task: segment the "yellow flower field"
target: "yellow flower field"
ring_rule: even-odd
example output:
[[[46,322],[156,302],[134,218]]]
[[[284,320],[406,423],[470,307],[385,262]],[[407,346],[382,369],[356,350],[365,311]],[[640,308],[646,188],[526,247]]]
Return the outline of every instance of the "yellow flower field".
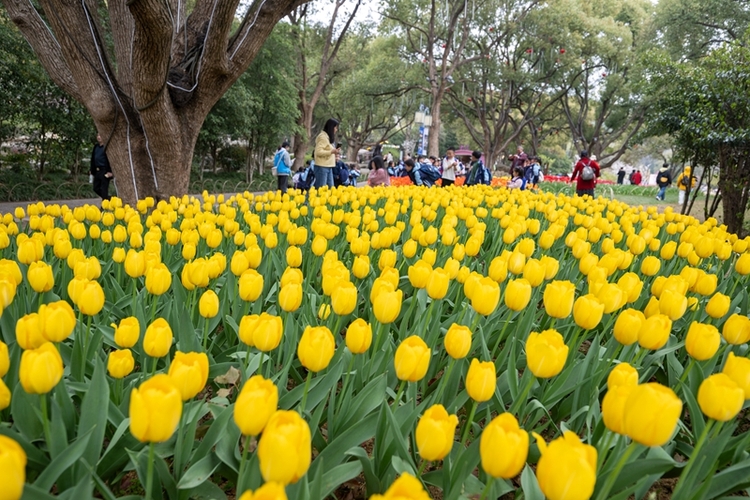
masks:
[[[270,499],[377,498],[381,499],[496,498],[515,491],[515,498],[564,500],[642,497],[662,478],[677,478],[672,499],[723,498],[750,489],[750,434],[744,409],[750,394],[749,244],[710,219],[704,223],[672,212],[630,207],[619,202],[481,186],[469,188],[380,187],[265,194],[141,201],[133,208],[117,200],[75,209],[38,203],[2,216],[0,227],[0,410],[0,500],[68,498]]]

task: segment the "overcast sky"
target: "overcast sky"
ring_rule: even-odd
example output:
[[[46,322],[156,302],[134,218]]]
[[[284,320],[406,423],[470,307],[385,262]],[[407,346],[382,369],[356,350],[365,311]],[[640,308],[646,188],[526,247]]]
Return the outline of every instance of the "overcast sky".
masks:
[[[376,24],[380,22],[379,4],[379,0],[364,0],[356,16],[356,21]],[[329,23],[334,4],[333,0],[316,0],[310,3],[313,11],[312,19],[317,22]],[[351,11],[351,7],[355,2],[351,1],[344,7],[348,13]]]

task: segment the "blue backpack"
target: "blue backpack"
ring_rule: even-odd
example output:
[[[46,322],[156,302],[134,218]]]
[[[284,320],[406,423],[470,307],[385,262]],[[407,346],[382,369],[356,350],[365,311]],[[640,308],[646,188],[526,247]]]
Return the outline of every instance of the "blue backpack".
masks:
[[[307,190],[312,187],[315,181],[315,177],[314,173],[313,168],[308,167],[305,171],[301,176],[297,186],[298,189],[303,190]]]
[[[432,183],[436,182],[437,180],[441,178],[441,174],[439,170],[432,165],[428,164],[420,164],[420,175],[424,180],[428,180]]]

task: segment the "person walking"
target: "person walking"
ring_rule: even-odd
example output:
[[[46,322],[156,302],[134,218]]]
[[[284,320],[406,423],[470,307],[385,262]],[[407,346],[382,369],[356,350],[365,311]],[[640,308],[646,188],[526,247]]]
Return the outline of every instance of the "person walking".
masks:
[[[292,164],[291,158],[289,153],[290,145],[288,141],[284,141],[275,155],[273,163],[276,169],[277,181],[277,187],[283,194],[287,192],[289,176],[292,174],[291,168]]]
[[[690,166],[685,166],[683,172],[677,177],[676,182],[679,189],[679,194],[678,201],[679,205],[684,205],[686,193],[695,186],[696,182],[696,178],[692,175],[692,171]]]
[[[635,185],[640,185],[642,181],[642,175],[639,170],[636,170],[633,175],[632,178],[632,184]]]
[[[624,179],[626,175],[626,170],[622,167],[621,166],[617,174],[617,184],[622,185],[624,184]]]
[[[322,130],[318,135],[315,142],[314,159],[315,187],[319,188],[326,186],[333,188],[334,184],[333,168],[336,164],[336,155],[341,151],[336,147],[335,138],[339,123],[336,119],[331,118],[327,120]]]
[[[456,170],[458,162],[454,155],[454,150],[450,148],[446,151],[446,155],[442,162],[442,167],[441,184],[443,188],[454,184],[456,177]]]
[[[101,135],[97,135],[97,142],[94,146],[92,153],[90,165],[90,173],[93,177],[93,191],[104,200],[109,200],[109,184],[113,176],[112,170],[106,154],[106,149],[102,139]]]
[[[663,201],[665,200],[666,190],[672,183],[671,175],[669,171],[669,165],[665,162],[660,169],[657,174],[657,186],[660,187],[655,199]]]
[[[580,159],[576,164],[572,175],[570,181],[577,180],[576,195],[581,196],[588,195],[594,197],[594,190],[596,183],[596,178],[600,177],[600,168],[598,164],[590,159],[587,151],[583,150],[580,154]]]
[[[484,164],[481,159],[482,155],[482,151],[472,151],[472,166],[470,171],[467,176],[465,184],[467,186],[480,184],[489,185],[491,184],[492,176],[490,171]]]
[[[390,177],[388,172],[383,165],[383,157],[377,156],[371,159],[368,167],[370,171],[368,177],[367,182],[369,186],[373,187],[381,185],[390,186]]]

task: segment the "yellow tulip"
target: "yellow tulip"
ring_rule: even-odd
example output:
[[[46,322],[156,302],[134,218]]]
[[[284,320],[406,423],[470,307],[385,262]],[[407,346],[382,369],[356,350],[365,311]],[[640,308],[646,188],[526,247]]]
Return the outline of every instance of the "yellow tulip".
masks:
[[[662,348],[667,342],[671,332],[672,322],[669,317],[662,314],[654,314],[646,319],[642,324],[638,334],[638,341],[640,346],[646,349],[657,350]]]
[[[378,321],[382,324],[389,324],[396,320],[401,310],[403,294],[402,290],[393,291],[392,286],[388,283],[390,290],[385,289],[379,293],[373,301],[372,311]]]
[[[410,239],[403,245],[402,252],[405,257],[410,259],[414,257],[418,248],[417,241]]]
[[[259,298],[263,290],[264,284],[264,277],[254,269],[247,269],[240,275],[239,282],[239,295],[242,300],[248,302],[253,302]]]
[[[617,281],[617,285],[627,294],[627,303],[633,303],[640,297],[643,287],[643,283],[635,273],[630,272],[625,274]]]
[[[158,443],[168,441],[174,433],[179,423],[183,408],[182,400],[178,389],[167,374],[159,374],[142,383],[139,387],[132,389],[129,410],[131,434],[138,440],[142,442]]]
[[[660,314],[660,310],[659,301],[656,297],[652,296],[644,309],[643,313],[645,318],[649,318],[655,315]]]
[[[458,423],[458,419],[456,415],[449,415],[442,404],[436,404],[426,410],[417,423],[415,435],[418,451],[422,459],[429,461],[436,461],[441,460],[447,456],[450,452],[454,443],[455,431]]]
[[[378,262],[378,266],[381,271],[387,268],[392,268],[396,266],[397,260],[397,256],[396,252],[390,249],[382,250]]]
[[[331,304],[335,313],[340,316],[344,316],[353,312],[357,304],[357,295],[358,291],[356,286],[350,282],[343,282],[338,285],[331,295]]]
[[[278,409],[278,388],[269,380],[260,375],[254,375],[244,383],[235,403],[233,417],[242,434],[248,436],[258,436],[263,430],[271,417]]]
[[[50,342],[46,342],[37,348],[25,350],[22,354],[19,370],[19,378],[22,386],[25,391],[30,394],[45,394],[52,390],[62,378],[64,370],[62,358],[54,345]]]
[[[524,278],[511,280],[507,284],[504,293],[504,304],[510,309],[514,311],[520,311],[526,308],[530,300],[532,291],[532,285]]]
[[[214,291],[209,289],[202,294],[199,300],[199,312],[202,317],[207,318],[213,318],[218,314],[220,305],[218,295]]]
[[[280,343],[283,333],[283,325],[281,317],[268,314],[264,312],[259,315],[244,316],[241,320],[239,327],[239,335],[242,342],[249,346],[253,346],[264,352],[268,352],[274,350]]]
[[[465,381],[466,389],[469,395],[474,401],[479,402],[487,401],[491,398],[495,391],[497,379],[495,366],[492,361],[482,362],[475,358],[471,362]]]
[[[281,288],[278,297],[278,303],[281,309],[286,312],[294,312],[299,308],[302,302],[303,294],[303,290],[301,284],[293,283],[289,283]]]
[[[346,332],[346,337],[345,339],[347,348],[354,354],[362,354],[368,350],[372,342],[372,326],[360,317],[349,325]]]
[[[704,361],[710,359],[717,352],[721,342],[721,337],[717,328],[712,325],[696,322],[692,322],[689,327],[687,335],[685,339],[685,347],[690,356],[699,361]]]
[[[722,336],[729,344],[740,345],[750,341],[750,320],[747,316],[736,314],[732,314],[725,322],[722,329]]]
[[[6,384],[0,378],[0,411],[4,410],[10,406],[12,396],[10,391]]]
[[[352,272],[357,279],[363,279],[369,275],[370,271],[370,262],[369,257],[365,255],[356,256],[352,267]]]
[[[432,266],[422,260],[418,260],[414,265],[408,267],[408,276],[411,284],[414,288],[421,289],[426,287],[432,272]]]
[[[707,314],[714,319],[722,318],[728,312],[731,302],[730,297],[721,293],[715,293],[709,300],[705,308]]]
[[[739,274],[743,276],[750,274],[750,253],[743,253],[737,260],[735,264],[735,271]],[[20,252],[20,246],[19,249]]]
[[[602,401],[602,415],[605,426],[610,430],[618,434],[625,434],[625,427],[624,422],[625,408],[629,397],[638,383],[630,385],[620,385],[610,386]]]
[[[540,333],[534,332],[530,333],[525,345],[527,360],[527,366],[537,378],[550,378],[560,373],[564,367],[568,355],[569,349],[565,344],[562,336],[557,331],[550,329]]]
[[[16,323],[15,331],[17,343],[21,348],[26,350],[31,349],[36,349],[48,341],[44,338],[43,319],[38,313],[30,313],[20,318]]]
[[[313,372],[318,372],[326,368],[329,364],[335,352],[336,347],[334,338],[330,330],[326,326],[314,327],[308,326],[305,329],[299,341],[297,352],[298,357],[302,365],[309,370]]]
[[[0,378],[4,377],[8,372],[10,365],[10,361],[8,349],[7,345],[4,342],[0,341]]]
[[[269,482],[264,484],[254,492],[250,490],[245,491],[239,498],[239,500],[288,500],[284,486],[281,483]]]
[[[100,284],[95,281],[86,281],[83,285],[79,295],[78,295],[76,304],[82,314],[89,316],[94,316],[102,310],[105,302],[105,294]]]
[[[120,350],[115,350],[110,352],[108,356],[107,368],[109,374],[112,378],[119,379],[123,378],[130,374],[134,370],[135,362],[132,353],[130,349],[124,349]]]
[[[450,276],[448,272],[441,268],[435,268],[430,274],[425,288],[429,297],[434,300],[439,300],[445,297],[448,291],[450,280]]]
[[[570,431],[565,431],[562,436],[554,440],[547,445],[542,437],[534,433],[541,453],[536,472],[540,488],[548,500],[585,500],[592,496],[596,482],[597,452],[596,448],[582,443],[577,435]]]
[[[53,342],[61,342],[69,337],[75,328],[76,322],[75,314],[71,306],[65,301],[61,300],[48,304],[42,304],[39,309],[38,315],[42,326],[42,336],[47,340]]]
[[[522,252],[514,251],[509,257],[507,265],[508,271],[516,275],[522,274],[526,263],[526,256]]]
[[[144,275],[146,268],[146,264],[145,253],[130,249],[127,253],[125,258],[124,265],[126,273],[132,278],[138,278]]]
[[[99,261],[96,257],[92,257],[76,262],[74,269],[74,275],[76,276],[85,277],[86,279],[93,280],[99,278],[101,274],[101,265]]]
[[[325,320],[330,316],[331,312],[331,306],[328,304],[322,303],[318,311],[318,318],[324,320]]]
[[[322,256],[326,252],[328,245],[327,240],[322,235],[317,235],[313,240],[311,246],[314,255],[318,256]]]
[[[488,316],[496,309],[500,296],[500,291],[499,284],[495,281],[488,277],[482,277],[477,282],[475,291],[470,299],[472,308],[478,313],[484,316]]]
[[[647,256],[643,261],[641,265],[641,273],[647,276],[655,276],[659,272],[661,265],[661,261],[654,256]]]
[[[546,285],[543,296],[543,301],[546,312],[548,316],[559,319],[567,318],[570,315],[573,308],[575,297],[575,285],[568,281],[553,281]]]
[[[537,287],[544,281],[546,272],[546,267],[539,261],[535,259],[529,259],[524,266],[523,274],[523,278],[530,283],[532,287]]]
[[[499,283],[504,282],[507,278],[508,273],[507,264],[507,260],[499,256],[494,258],[491,262],[490,266],[488,270],[488,276]]]
[[[383,495],[377,494],[370,497],[370,500],[430,500],[430,497],[423,487],[422,482],[408,473],[403,473],[386,491]]]
[[[143,346],[145,353],[152,357],[157,358],[165,356],[169,352],[173,339],[173,334],[170,326],[164,318],[158,318],[147,327],[143,340]]]
[[[604,283],[595,296],[604,307],[603,313],[610,314],[622,308],[628,302],[628,295],[618,284],[608,283]]]
[[[140,337],[140,325],[137,318],[133,316],[122,319],[118,325],[112,324],[113,328],[115,328],[114,337],[115,343],[122,348],[129,348],[134,346]]]
[[[725,422],[734,418],[742,408],[745,400],[744,391],[733,379],[724,373],[717,373],[709,376],[700,385],[697,396],[697,400],[703,413],[710,418],[721,422]]]
[[[180,392],[183,402],[191,399],[203,390],[207,381],[209,368],[209,362],[206,353],[199,353],[195,352],[185,353],[177,351],[170,365],[168,373],[174,384]]]
[[[308,423],[295,411],[278,410],[270,418],[264,429],[258,444],[257,453],[259,460],[261,475],[266,482],[277,482],[285,485],[298,481],[307,471],[310,465],[311,457],[311,433]]]
[[[41,261],[30,263],[27,273],[27,278],[30,285],[35,292],[39,293],[43,293],[51,290],[54,285],[54,276],[51,266]]]
[[[668,442],[674,431],[682,411],[682,403],[673,390],[658,383],[651,382],[635,386],[626,401],[624,412],[624,433],[633,440],[645,446],[662,446]]]
[[[27,457],[25,452],[21,446],[14,440],[8,437],[0,435],[0,481],[2,481],[3,489],[2,496],[3,500],[19,500],[22,496],[25,484]]]
[[[559,270],[559,261],[552,257],[545,255],[540,258],[540,262],[544,267],[545,273],[544,279],[548,281],[553,279],[557,274]]]
[[[618,363],[610,373],[607,380],[607,387],[610,389],[621,385],[634,386],[638,384],[639,375],[636,369],[626,362]]]
[[[582,328],[588,330],[595,328],[601,321],[605,306],[593,294],[587,294],[576,299],[573,309],[573,313],[574,319],[577,325]]]
[[[496,417],[483,429],[480,441],[480,452],[482,468],[490,476],[496,478],[511,479],[520,473],[526,461],[529,444],[529,438],[528,433],[520,428],[517,420],[512,414],[505,412]]]
[[[413,335],[403,340],[396,349],[394,362],[397,377],[403,381],[416,382],[422,379],[426,374],[429,364],[431,356],[431,351],[425,342],[417,336]]]
[[[638,339],[638,335],[642,326],[646,319],[642,312],[634,309],[626,309],[619,314],[615,323],[613,333],[618,342],[626,346],[635,343]]]
[[[743,390],[745,399],[750,399],[750,359],[743,357],[737,357],[730,351],[726,362],[722,372],[728,376]]]
[[[461,359],[465,357],[470,350],[472,342],[472,332],[468,327],[454,323],[449,328],[444,339],[444,346],[449,355],[454,359]]]

